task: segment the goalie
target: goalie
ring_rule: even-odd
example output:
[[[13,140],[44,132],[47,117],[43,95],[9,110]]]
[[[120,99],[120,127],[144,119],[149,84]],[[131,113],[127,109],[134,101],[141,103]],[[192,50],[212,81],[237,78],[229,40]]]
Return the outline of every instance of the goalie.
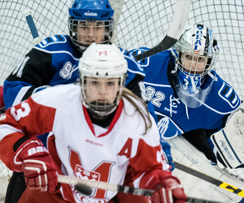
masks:
[[[158,127],[162,138],[169,140],[181,134],[185,138],[200,151],[204,153],[208,160],[215,166],[218,162],[218,166],[223,165],[229,168],[231,173],[235,171],[238,178],[243,179],[242,169],[236,170],[235,168],[242,167],[243,146],[239,146],[242,140],[237,141],[237,135],[231,135],[231,130],[230,123],[226,126],[228,130],[219,131],[224,127],[228,117],[241,103],[240,99],[233,88],[216,73],[215,66],[219,51],[218,44],[211,29],[201,24],[194,24],[184,31],[179,40],[172,48],[171,50],[167,50],[150,57],[139,63],[144,66],[144,70],[146,74],[145,81],[145,93],[144,97],[153,104],[158,118]],[[132,50],[130,55],[136,55],[141,52],[149,50],[143,47],[138,50]],[[212,144],[210,138],[215,132],[219,132],[212,136],[217,147],[212,148]],[[228,140],[234,141],[235,138],[236,144],[229,143]],[[233,132],[236,131],[241,134],[237,129],[232,129]],[[232,117],[229,122],[233,121]],[[238,153],[237,157],[234,152]],[[233,161],[227,159],[233,159]]]

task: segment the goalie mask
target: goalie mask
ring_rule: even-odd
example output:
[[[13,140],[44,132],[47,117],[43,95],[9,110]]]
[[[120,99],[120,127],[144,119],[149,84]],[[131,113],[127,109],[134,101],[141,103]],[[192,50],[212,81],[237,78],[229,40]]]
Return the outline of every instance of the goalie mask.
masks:
[[[70,16],[68,22],[69,27],[69,31],[71,39],[78,49],[82,52],[91,44],[94,42],[98,44],[106,44],[111,43],[112,34],[113,30],[113,17],[114,11],[111,7],[108,0],[74,0],[69,10],[69,14]]]
[[[218,53],[217,42],[213,36],[211,29],[199,24],[197,24],[186,30],[181,36],[179,40],[172,49],[172,52],[175,58],[176,63],[175,70],[171,72],[176,75],[174,80],[176,93],[184,104],[191,108],[196,108],[203,104],[206,100],[213,83],[216,79],[215,75],[215,71],[212,71],[214,67]]]
[[[98,118],[102,118],[112,113],[117,107],[121,98],[123,88],[125,84],[125,80],[127,71],[127,62],[124,57],[121,51],[114,44],[110,45],[97,44],[93,43],[87,48],[79,62],[79,66],[81,83],[81,88],[84,106],[92,112],[94,116]]]

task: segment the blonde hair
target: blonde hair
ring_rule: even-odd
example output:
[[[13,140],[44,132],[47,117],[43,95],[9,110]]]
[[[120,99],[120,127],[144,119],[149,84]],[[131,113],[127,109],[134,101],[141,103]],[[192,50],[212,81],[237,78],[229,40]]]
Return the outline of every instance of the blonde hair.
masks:
[[[133,92],[126,88],[123,88],[122,93],[122,97],[123,97],[131,103],[139,113],[143,119],[145,124],[145,132],[142,134],[144,135],[146,134],[148,129],[152,127],[152,122],[150,116],[150,114],[148,110],[145,102],[140,98],[133,93]],[[133,98],[141,102],[142,105],[144,106],[145,110],[141,109],[136,103],[133,99]]]

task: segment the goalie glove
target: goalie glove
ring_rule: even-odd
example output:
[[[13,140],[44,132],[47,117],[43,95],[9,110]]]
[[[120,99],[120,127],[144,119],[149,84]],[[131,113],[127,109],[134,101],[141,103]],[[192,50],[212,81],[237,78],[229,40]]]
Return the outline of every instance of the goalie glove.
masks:
[[[235,176],[241,180],[244,180],[244,153],[243,149],[244,145],[244,104],[241,104],[238,109],[237,109],[229,116],[225,126],[224,128],[211,136],[211,141],[213,142],[214,146],[214,150],[218,160],[218,166],[223,169],[224,169],[230,174]]]
[[[47,191],[51,192],[55,192],[58,185],[57,173],[55,164],[52,160],[47,150],[39,139],[31,139],[26,141],[18,147],[14,160],[15,166],[15,170],[19,172],[23,172],[25,176],[25,180],[26,184],[29,188],[33,190],[35,189],[39,189],[43,192]]]
[[[181,185],[179,180],[175,175],[174,177],[170,171],[156,170],[149,173],[145,174],[142,178],[140,182],[140,187],[148,189],[152,189],[156,190],[150,198],[151,203],[185,203],[187,199],[187,197],[182,186]]]

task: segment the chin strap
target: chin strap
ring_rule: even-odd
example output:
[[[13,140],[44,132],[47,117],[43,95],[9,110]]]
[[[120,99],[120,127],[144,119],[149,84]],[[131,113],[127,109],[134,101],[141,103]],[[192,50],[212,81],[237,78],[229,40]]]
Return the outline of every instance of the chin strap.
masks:
[[[218,81],[218,79],[215,75],[214,76],[211,72],[210,70],[207,74],[214,80],[212,81]]]

